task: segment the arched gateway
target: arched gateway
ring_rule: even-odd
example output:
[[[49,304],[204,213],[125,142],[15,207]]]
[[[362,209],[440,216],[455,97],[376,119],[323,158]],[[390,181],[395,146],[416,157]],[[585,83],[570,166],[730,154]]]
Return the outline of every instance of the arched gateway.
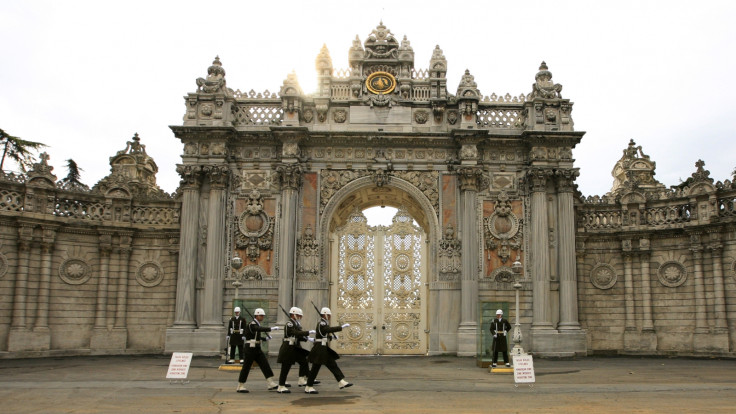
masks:
[[[309,96],[303,93],[294,74],[287,77],[278,94],[234,91],[226,86],[225,71],[218,57],[208,69],[208,77],[197,79],[198,91],[187,95],[184,124],[172,128],[183,143],[181,236],[174,324],[167,330],[166,349],[213,353],[222,349],[222,330],[234,303],[265,307],[272,322],[285,322],[279,307],[302,306],[307,327],[318,320],[311,306],[332,306],[338,321],[352,323],[339,344],[343,353],[453,354],[469,356],[484,352],[479,337],[488,308],[513,309],[512,261],[523,262],[520,318],[525,332],[525,347],[539,354],[568,355],[586,353],[586,337],[578,322],[573,201],[573,182],[577,174],[571,155],[583,132],[573,132],[572,103],[560,96],[561,85],[553,83],[546,65],[542,62],[529,94],[483,97],[468,70],[453,95],[447,89],[447,62],[440,47],[435,48],[427,69],[415,69],[413,48],[405,37],[400,43],[382,23],[362,43],[356,39],[349,51],[349,69],[334,71],[328,50],[324,46],[316,59],[318,90]],[[392,227],[369,228],[359,211],[378,204],[400,208]],[[236,271],[228,266],[233,255],[242,258],[246,266]]]

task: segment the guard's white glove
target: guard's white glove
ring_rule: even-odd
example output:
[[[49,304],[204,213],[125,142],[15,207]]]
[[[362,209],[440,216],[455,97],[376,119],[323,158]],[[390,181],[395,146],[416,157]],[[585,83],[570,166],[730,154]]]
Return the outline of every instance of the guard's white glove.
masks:
[[[315,339],[311,337],[307,337],[307,341],[312,342],[316,341],[315,340]]]
[[[226,336],[226,342],[229,342],[230,340],[230,336]]]
[[[281,329],[280,327],[276,326],[277,327],[273,327],[272,326],[271,331],[276,331]]]
[[[312,330],[308,331],[309,333],[310,334],[316,334],[316,330]]]
[[[496,338],[497,338],[497,334],[494,334],[493,337]]]
[[[350,326],[350,324],[348,323],[346,323],[342,325],[342,328],[346,328]]]
[[[244,335],[242,338],[243,343],[244,342],[246,341],[246,337]]]

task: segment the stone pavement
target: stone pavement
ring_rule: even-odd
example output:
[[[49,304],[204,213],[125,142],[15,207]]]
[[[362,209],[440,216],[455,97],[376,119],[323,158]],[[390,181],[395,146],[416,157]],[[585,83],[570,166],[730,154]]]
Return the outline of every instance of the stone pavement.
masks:
[[[362,357],[344,356],[337,362],[354,386],[340,391],[328,370],[322,367],[318,395],[307,395],[294,385],[291,395],[268,392],[260,370],[252,371],[248,382],[249,394],[236,394],[237,372],[218,371],[221,360],[217,358],[193,358],[187,384],[171,383],[165,379],[170,357],[162,356],[89,356],[12,360],[0,360],[0,412],[5,413],[373,413],[717,413],[736,413],[736,360],[615,357],[589,357],[572,360],[535,359],[536,382],[533,387],[525,385],[514,386],[512,374],[492,374],[476,365],[474,359],[451,357]],[[289,380],[295,384],[297,369],[293,366]],[[269,359],[277,376],[278,368],[274,357]]]

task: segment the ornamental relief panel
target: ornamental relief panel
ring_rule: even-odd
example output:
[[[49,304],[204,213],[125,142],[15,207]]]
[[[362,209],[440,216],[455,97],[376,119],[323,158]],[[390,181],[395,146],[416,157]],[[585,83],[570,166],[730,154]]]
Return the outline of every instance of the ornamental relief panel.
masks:
[[[660,283],[665,286],[670,287],[677,287],[683,284],[687,278],[687,272],[685,267],[680,262],[674,261],[668,261],[661,264],[658,269],[657,273]]]
[[[355,148],[346,147],[342,148],[338,147],[316,147],[314,148],[305,148],[301,150],[305,157],[322,160],[327,159],[362,160],[372,160],[376,158],[384,158],[388,160],[425,161],[445,161],[448,155],[448,151],[444,149],[424,148]]]
[[[597,263],[591,271],[590,276],[590,282],[597,288],[603,290],[609,289],[613,287],[617,281],[617,274],[614,267],[606,263]]]
[[[272,246],[274,229],[274,218],[267,215],[264,210],[262,196],[258,190],[252,189],[248,196],[247,204],[244,211],[236,219],[235,225],[236,231],[235,243],[237,248],[246,250],[246,254],[249,260],[255,262],[260,256],[261,250],[270,250]]]
[[[297,278],[303,280],[314,280],[318,279],[320,258],[319,257],[319,244],[314,237],[313,230],[311,225],[307,225],[301,238],[297,242]]]
[[[494,208],[494,212],[488,217],[484,217],[484,227],[486,250],[495,251],[502,263],[506,263],[511,256],[512,251],[517,251],[517,255],[521,245],[522,225],[521,221],[512,210],[508,195],[505,191],[501,191],[498,196]]]
[[[440,269],[439,280],[447,281],[450,280],[458,280],[462,268],[461,253],[461,241],[456,238],[454,228],[452,225],[448,225],[445,229],[444,235],[439,244],[439,255]]]
[[[242,170],[240,176],[238,176],[237,185],[233,188],[246,193],[252,190],[268,190],[271,188],[273,179],[271,170]]]

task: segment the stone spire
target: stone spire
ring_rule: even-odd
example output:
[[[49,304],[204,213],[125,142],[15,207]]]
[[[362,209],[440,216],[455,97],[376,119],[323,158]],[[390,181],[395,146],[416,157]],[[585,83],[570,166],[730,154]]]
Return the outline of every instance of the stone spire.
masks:
[[[145,145],[141,144],[139,134],[135,133],[131,141],[126,142],[126,148],[117,152],[114,156],[110,157],[111,174],[101,180],[93,187],[93,191],[108,195],[127,197],[135,195],[156,198],[169,198],[156,184],[156,176],[158,168],[154,160],[146,152]]]
[[[641,146],[637,146],[633,139],[631,139],[621,158],[615,165],[612,171],[614,182],[610,193],[618,193],[623,192],[627,189],[637,189],[647,191],[664,190],[664,185],[660,183],[654,178],[656,166],[656,162],[652,161],[649,156],[643,153]]]
[[[319,54],[316,59],[315,64],[318,76],[331,76],[333,72],[333,66],[329,51],[326,45],[327,44],[323,44]]]
[[[476,100],[480,98],[480,92],[477,87],[477,84],[474,79],[474,76],[470,74],[469,70],[467,68],[464,74],[458,87],[457,94],[457,99],[476,99]]]
[[[433,78],[444,78],[447,70],[447,61],[445,57],[441,48],[437,45],[436,45],[429,63],[430,76]]]

